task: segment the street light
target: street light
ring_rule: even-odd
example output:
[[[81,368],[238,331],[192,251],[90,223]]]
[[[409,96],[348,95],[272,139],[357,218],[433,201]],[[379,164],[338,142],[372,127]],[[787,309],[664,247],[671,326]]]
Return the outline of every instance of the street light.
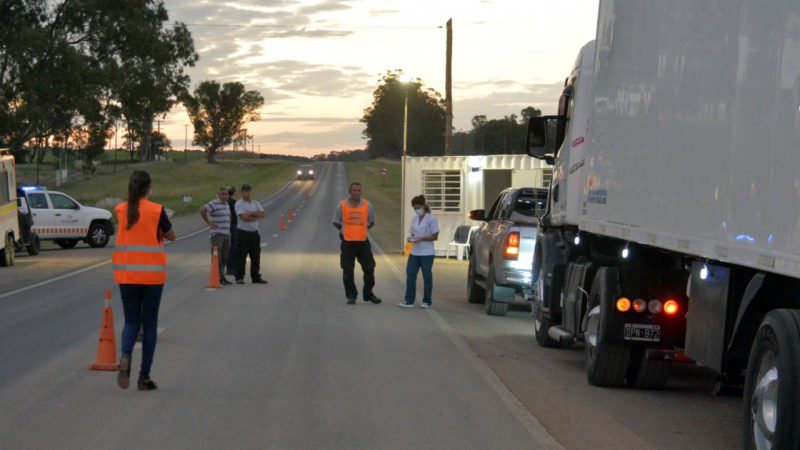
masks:
[[[408,117],[408,92],[412,80],[410,76],[405,73],[401,73],[399,76],[399,80],[404,86],[404,111],[403,134],[402,154],[401,163],[401,212],[406,208],[405,193],[405,186],[406,182],[405,177],[405,171],[407,151],[407,139]],[[404,236],[405,226],[402,219],[402,213],[400,224],[401,230],[400,234],[401,238],[401,249],[404,249]]]

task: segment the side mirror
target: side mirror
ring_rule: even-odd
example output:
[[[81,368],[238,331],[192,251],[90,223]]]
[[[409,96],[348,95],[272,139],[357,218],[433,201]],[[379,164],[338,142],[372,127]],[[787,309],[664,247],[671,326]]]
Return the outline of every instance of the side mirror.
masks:
[[[485,212],[485,210],[481,209],[477,209],[479,210],[473,210],[469,212],[469,217],[471,220],[480,221],[486,221]]]
[[[557,150],[564,138],[566,121],[565,116],[540,116],[531,118],[528,123],[526,146],[527,153],[534,158],[540,159],[551,165],[554,163],[555,157]]]

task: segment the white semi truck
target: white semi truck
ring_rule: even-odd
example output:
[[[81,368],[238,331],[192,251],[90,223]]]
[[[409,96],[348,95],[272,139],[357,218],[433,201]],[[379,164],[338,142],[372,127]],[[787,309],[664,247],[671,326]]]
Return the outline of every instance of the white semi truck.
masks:
[[[536,340],[544,346],[584,341],[588,382],[599,386],[663,387],[672,363],[694,361],[720,373],[718,388],[744,390],[744,444],[746,448],[800,449],[800,3],[796,0],[731,0],[701,1],[601,0],[596,39],[581,50],[574,69],[566,80],[557,115],[532,119],[529,125],[529,153],[555,165],[547,212],[540,222],[533,266],[533,303]]]

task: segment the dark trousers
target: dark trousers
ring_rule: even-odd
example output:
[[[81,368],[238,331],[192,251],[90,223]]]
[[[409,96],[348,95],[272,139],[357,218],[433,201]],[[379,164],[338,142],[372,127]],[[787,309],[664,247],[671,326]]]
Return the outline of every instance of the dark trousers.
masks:
[[[424,256],[409,255],[406,268],[407,274],[407,280],[405,298],[407,304],[415,304],[417,275],[421,268],[423,276],[424,284],[423,299],[423,303],[430,305],[432,302],[432,292],[433,282],[432,269],[435,257],[434,255]]]
[[[227,271],[228,274],[233,274],[235,273],[239,258],[238,257],[238,230],[234,228],[233,229],[234,225],[232,224],[231,232],[231,236],[230,249],[226,263]]]
[[[123,305],[125,322],[122,334],[122,353],[131,354],[135,345],[140,328],[143,329],[142,348],[142,359],[140,373],[140,377],[149,377],[157,341],[157,328],[159,308],[164,285],[150,285],[120,284],[120,292]]]
[[[212,257],[213,259],[213,249],[216,247],[218,251],[218,272],[220,281],[224,280],[226,263],[229,257],[231,244],[231,240],[229,235],[217,234],[210,237]]]
[[[357,298],[358,292],[354,279],[354,275],[355,261],[357,260],[362,268],[364,284],[363,291],[363,299],[370,299],[373,295],[373,289],[375,284],[374,271],[376,265],[374,259],[369,241],[348,241],[342,240],[341,245],[340,265],[343,271],[343,279],[346,296],[349,298]]]
[[[260,271],[260,234],[256,231],[252,232],[239,229],[237,238],[238,242],[237,249],[237,255],[239,259],[236,269],[235,278],[238,280],[244,279],[245,268],[248,255],[251,261],[250,274],[252,280],[256,280],[261,278]]]

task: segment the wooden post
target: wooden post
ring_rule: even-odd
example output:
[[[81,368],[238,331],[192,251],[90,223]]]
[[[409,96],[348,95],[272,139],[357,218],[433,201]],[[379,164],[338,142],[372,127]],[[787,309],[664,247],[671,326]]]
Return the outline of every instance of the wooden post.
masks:
[[[445,88],[446,94],[445,102],[446,106],[445,129],[445,155],[449,156],[452,155],[452,123],[453,119],[452,96],[452,19],[447,20],[447,38],[446,61],[446,84]]]

